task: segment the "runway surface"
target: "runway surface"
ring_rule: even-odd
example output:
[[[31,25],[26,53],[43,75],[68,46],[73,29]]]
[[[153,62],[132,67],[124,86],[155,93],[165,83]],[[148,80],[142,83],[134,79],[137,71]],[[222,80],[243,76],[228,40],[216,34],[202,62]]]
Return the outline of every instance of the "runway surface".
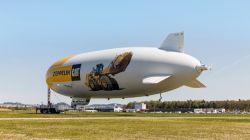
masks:
[[[246,119],[250,120],[250,118],[248,117],[67,117],[65,118],[0,118],[0,121],[11,120],[119,120],[124,119],[122,120],[130,119],[147,120],[151,120],[168,119]]]

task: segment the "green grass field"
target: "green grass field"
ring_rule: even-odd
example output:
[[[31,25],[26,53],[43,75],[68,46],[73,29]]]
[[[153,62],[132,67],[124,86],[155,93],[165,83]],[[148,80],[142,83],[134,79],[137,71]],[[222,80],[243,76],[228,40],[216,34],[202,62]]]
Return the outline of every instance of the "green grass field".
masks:
[[[149,114],[141,113],[70,113],[68,112],[64,114],[34,114],[34,111],[0,111],[0,139],[68,139],[76,139],[117,140],[132,140],[143,139],[150,140],[154,139],[158,140],[173,139],[188,139],[186,140],[195,139],[250,139],[250,115],[237,115],[215,114],[159,114],[147,113]]]

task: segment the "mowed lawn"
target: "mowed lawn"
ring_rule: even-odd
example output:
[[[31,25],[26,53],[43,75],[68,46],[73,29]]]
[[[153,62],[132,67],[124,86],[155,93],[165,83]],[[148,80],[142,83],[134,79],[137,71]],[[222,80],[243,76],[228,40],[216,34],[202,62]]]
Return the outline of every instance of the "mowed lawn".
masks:
[[[74,113],[72,119],[68,118],[66,119],[62,119],[64,115],[59,114],[57,119],[54,114],[47,118],[51,119],[43,119],[46,118],[43,114],[42,116],[43,120],[38,119],[36,120],[26,118],[23,120],[17,120],[7,119],[9,120],[0,119],[0,139],[67,139],[76,139],[117,140],[133,140],[142,139],[150,140],[181,139],[179,140],[186,139],[188,140],[193,139],[250,139],[250,116],[235,115],[227,116],[223,115],[221,117],[210,115],[202,115],[184,116],[187,114],[166,114],[165,118],[163,114],[159,115],[155,114],[142,114],[131,116],[129,112],[127,117],[118,113],[98,113],[92,114],[86,113],[80,113],[79,120]],[[66,116],[69,117],[70,113]]]

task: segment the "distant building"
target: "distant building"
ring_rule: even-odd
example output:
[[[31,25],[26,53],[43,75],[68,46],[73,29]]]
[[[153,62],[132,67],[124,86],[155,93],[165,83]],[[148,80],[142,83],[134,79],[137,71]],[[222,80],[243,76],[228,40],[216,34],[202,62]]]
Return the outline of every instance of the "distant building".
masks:
[[[114,106],[114,112],[122,112],[123,110],[123,108],[119,106],[115,105],[117,106]]]
[[[203,113],[203,110],[200,108],[196,109],[195,108],[193,112],[196,114],[200,114]]]
[[[96,110],[84,110],[84,112],[90,112],[94,113],[95,112],[99,112]]]
[[[85,110],[97,110],[99,112],[122,112],[123,110],[123,105],[119,104],[93,104],[95,105],[91,105],[85,106]]]
[[[216,110],[219,112],[217,113],[225,113],[226,111],[226,109],[224,108],[220,108]]]
[[[36,106],[34,105],[29,105],[16,102],[5,102],[2,104],[0,104],[0,107],[5,108],[32,108]]]
[[[194,109],[190,108],[183,108],[169,109],[164,109],[157,108],[153,109],[150,109],[145,112],[156,112],[161,113],[159,112],[166,113],[193,113],[194,111]]]
[[[209,114],[213,114],[224,113],[227,111],[223,108],[217,108],[219,109],[210,108],[200,108],[198,109],[194,109],[194,113],[199,114],[204,113]]]
[[[148,108],[146,108],[146,104],[144,103],[135,103],[134,108],[136,112],[140,111],[144,111]]]
[[[185,108],[169,109],[161,109],[157,108],[159,109],[151,109],[146,111],[149,112],[158,112],[173,113],[188,113],[203,114],[215,114],[224,113],[227,111],[223,108],[216,109],[212,108]]]
[[[130,112],[134,113],[137,111],[134,109],[127,109],[124,111],[128,112],[132,113]]]
[[[61,102],[56,104],[55,103],[55,108],[59,111],[67,111],[71,109],[72,109],[71,106],[63,102]]]

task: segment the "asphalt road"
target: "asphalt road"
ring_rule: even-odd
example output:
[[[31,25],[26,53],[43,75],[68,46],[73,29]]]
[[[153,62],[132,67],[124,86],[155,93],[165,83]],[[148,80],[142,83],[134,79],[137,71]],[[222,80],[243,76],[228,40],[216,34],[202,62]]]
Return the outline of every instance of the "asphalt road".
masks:
[[[115,120],[119,120],[124,119],[122,120],[130,119],[147,120],[151,120],[168,119],[249,119],[250,121],[250,118],[248,117],[73,117],[71,118],[69,117],[65,118],[0,118],[0,121],[11,120],[111,120],[109,119]]]

